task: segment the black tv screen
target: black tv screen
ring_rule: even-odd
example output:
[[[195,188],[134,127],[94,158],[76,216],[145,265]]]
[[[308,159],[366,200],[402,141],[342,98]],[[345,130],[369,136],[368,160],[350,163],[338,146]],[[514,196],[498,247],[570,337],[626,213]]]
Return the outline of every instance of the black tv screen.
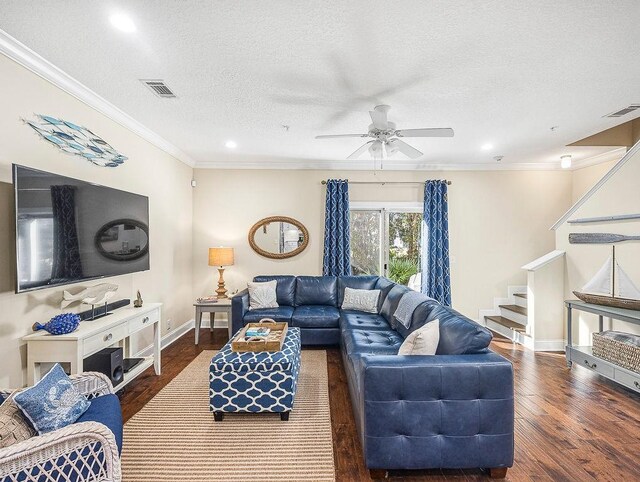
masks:
[[[16,292],[21,292],[145,270],[149,270],[149,230],[148,197],[13,164],[13,176],[15,196],[17,280]]]

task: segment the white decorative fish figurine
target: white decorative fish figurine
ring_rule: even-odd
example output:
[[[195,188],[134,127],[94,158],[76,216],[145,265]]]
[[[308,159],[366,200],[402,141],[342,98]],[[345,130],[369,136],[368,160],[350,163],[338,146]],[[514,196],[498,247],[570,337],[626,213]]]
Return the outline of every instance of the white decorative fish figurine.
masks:
[[[76,294],[72,294],[65,290],[63,293],[63,297],[62,306],[64,307],[76,301],[81,301],[86,304],[95,305],[103,304],[115,296],[115,292],[118,290],[118,285],[106,283],[96,285],[85,289]]]

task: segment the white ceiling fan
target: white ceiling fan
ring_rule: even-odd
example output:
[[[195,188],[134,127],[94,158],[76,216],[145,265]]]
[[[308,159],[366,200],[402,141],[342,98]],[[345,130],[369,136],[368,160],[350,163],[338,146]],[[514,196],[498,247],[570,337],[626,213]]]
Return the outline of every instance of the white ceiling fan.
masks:
[[[377,105],[373,111],[369,111],[372,121],[368,129],[368,133],[364,134],[320,135],[315,139],[339,138],[352,137],[373,138],[348,156],[347,159],[355,159],[359,157],[367,150],[375,160],[382,159],[386,150],[387,157],[399,152],[412,159],[416,159],[424,154],[399,138],[414,137],[454,137],[454,131],[450,128],[425,128],[397,130],[395,123],[388,121],[387,116],[390,106],[386,105]]]

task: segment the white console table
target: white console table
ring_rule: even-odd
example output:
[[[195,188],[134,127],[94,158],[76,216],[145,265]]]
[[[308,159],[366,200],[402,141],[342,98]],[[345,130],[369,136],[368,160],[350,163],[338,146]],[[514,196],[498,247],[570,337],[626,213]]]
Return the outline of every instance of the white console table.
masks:
[[[96,320],[83,320],[75,332],[63,335],[52,335],[43,331],[27,335],[23,339],[27,344],[27,362],[28,384],[32,385],[42,377],[41,364],[69,363],[71,374],[83,372],[83,362],[85,358],[107,347],[119,346],[123,348],[124,359],[136,356],[131,350],[131,336],[148,327],[153,327],[153,353],[125,374],[123,381],[114,388],[116,392],[153,364],[157,375],[161,374],[161,333],[160,324],[162,303],[147,303],[141,308],[126,307],[114,310],[111,314]]]

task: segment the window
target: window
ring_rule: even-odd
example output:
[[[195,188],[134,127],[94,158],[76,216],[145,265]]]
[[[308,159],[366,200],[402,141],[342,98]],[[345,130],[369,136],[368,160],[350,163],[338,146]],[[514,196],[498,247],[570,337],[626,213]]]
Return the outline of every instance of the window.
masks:
[[[407,285],[416,290],[420,290],[421,243],[422,225],[422,205],[415,203],[400,203],[378,206],[361,203],[351,203],[350,221],[351,235],[351,256],[352,274],[357,275],[384,275],[398,283]]]

